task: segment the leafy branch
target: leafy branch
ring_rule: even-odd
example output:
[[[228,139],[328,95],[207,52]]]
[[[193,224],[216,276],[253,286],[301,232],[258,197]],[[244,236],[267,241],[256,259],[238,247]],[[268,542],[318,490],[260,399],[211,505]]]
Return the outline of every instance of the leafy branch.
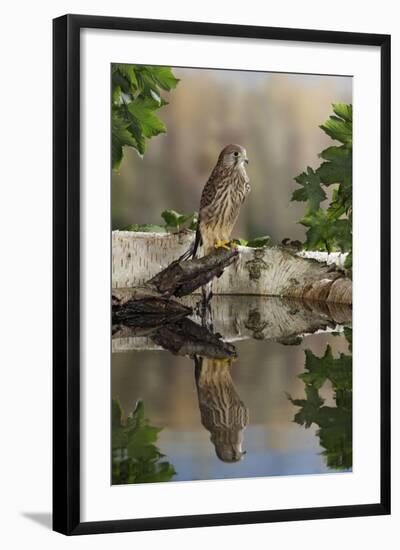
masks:
[[[124,146],[133,147],[141,155],[145,154],[148,139],[166,131],[165,125],[154,113],[168,102],[161,95],[162,91],[170,91],[175,88],[179,81],[173,74],[171,68],[141,65],[121,64],[112,64],[111,72],[112,90],[112,169],[119,169],[123,156],[123,150]]]
[[[125,231],[142,232],[153,232],[160,233],[175,232],[184,229],[196,230],[198,219],[198,212],[184,213],[180,213],[171,209],[162,211],[161,216],[165,223],[164,225],[150,224],[131,224],[121,229]],[[248,240],[243,238],[233,239],[237,244],[250,247],[257,248],[265,246],[269,241],[271,237],[264,235]]]
[[[174,210],[164,210],[161,215],[165,222],[165,226],[167,230],[171,229],[179,231],[184,225],[188,223],[189,229],[195,230],[197,226],[198,217],[198,213],[194,212],[187,214],[181,214]]]
[[[243,238],[233,239],[235,240],[233,241],[242,246],[245,246],[255,248],[260,248],[266,246],[270,240],[270,236],[266,235],[261,236],[257,237],[248,240]]]
[[[160,214],[165,223],[164,225],[156,224],[131,224],[123,228],[124,231],[143,232],[149,232],[164,233],[178,231],[182,230],[184,228],[195,230],[197,225],[198,213],[194,212],[183,214],[173,210],[165,210]]]
[[[323,161],[315,171],[310,167],[294,179],[301,187],[292,193],[291,201],[307,202],[307,212],[299,223],[307,227],[306,240],[304,244],[305,249],[349,252],[346,262],[345,267],[351,267],[352,263],[352,105],[342,104],[333,104],[334,113],[320,128],[333,139],[340,142],[341,146],[330,146],[318,155]],[[321,208],[321,203],[325,201],[327,197],[324,187],[328,187],[334,185],[330,205],[326,208]]]

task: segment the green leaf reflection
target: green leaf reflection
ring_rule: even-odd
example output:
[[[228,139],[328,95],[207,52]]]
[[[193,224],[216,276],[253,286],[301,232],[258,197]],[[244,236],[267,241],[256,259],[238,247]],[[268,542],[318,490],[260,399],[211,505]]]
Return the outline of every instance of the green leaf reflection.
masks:
[[[351,355],[352,333],[351,328],[346,328],[344,333],[349,346],[350,355],[340,354],[339,358],[334,358],[329,344],[323,356],[319,357],[313,354],[309,349],[305,350],[306,361],[305,366],[305,372],[299,375],[305,385],[305,399],[294,399],[289,396],[289,400],[300,409],[294,417],[294,421],[308,429],[313,423],[318,426],[317,435],[320,441],[320,445],[324,448],[323,455],[329,468],[337,470],[347,470],[352,468],[352,359]],[[319,391],[326,381],[331,381],[334,399],[336,406],[332,407],[324,405],[324,401],[321,397]]]
[[[126,484],[168,481],[176,474],[174,467],[167,461],[156,445],[159,433],[162,429],[150,425],[144,414],[144,402],[138,401],[132,414],[127,418],[126,422],[122,422],[122,412],[119,402],[113,398],[112,403],[112,484]]]

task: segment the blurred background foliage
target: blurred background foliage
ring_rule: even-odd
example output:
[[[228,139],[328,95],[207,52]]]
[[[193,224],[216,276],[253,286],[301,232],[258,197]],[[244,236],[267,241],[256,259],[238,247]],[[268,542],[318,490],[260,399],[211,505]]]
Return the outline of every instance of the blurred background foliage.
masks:
[[[162,100],[157,106],[157,117],[168,131],[145,141],[147,151],[142,158],[133,145],[124,148],[124,160],[112,175],[112,229],[118,229],[134,224],[164,224],[160,214],[166,210],[189,213],[198,209],[201,192],[221,150],[227,143],[237,142],[246,147],[250,161],[248,169],[252,190],[241,213],[233,236],[249,239],[262,235],[270,235],[272,245],[287,237],[304,241],[309,228],[296,223],[304,217],[304,203],[289,201],[297,186],[293,177],[303,172],[306,166],[319,166],[318,153],[332,146],[331,137],[320,130],[319,125],[330,116],[333,103],[352,103],[352,81],[351,77],[262,73],[241,71],[173,68],[171,72],[176,81],[167,95],[169,104]],[[320,204],[321,208],[328,207],[332,197],[332,187],[325,187],[325,197]],[[166,90],[159,86],[157,94]],[[147,93],[156,101],[147,87]]]

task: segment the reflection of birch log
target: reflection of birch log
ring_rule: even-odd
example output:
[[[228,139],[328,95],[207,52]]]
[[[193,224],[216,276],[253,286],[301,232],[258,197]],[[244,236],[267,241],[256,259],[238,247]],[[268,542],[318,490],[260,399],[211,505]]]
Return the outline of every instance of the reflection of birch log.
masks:
[[[222,334],[225,341],[233,341],[250,338],[270,340],[286,339],[307,333],[313,333],[319,330],[332,329],[341,324],[351,324],[351,308],[347,305],[305,301],[294,299],[283,299],[261,296],[214,296],[210,303],[212,319],[215,332]],[[129,327],[122,325],[116,325],[113,332],[112,348],[113,352],[150,349],[162,349],[152,339],[148,330],[141,328]],[[187,306],[194,308],[200,296],[187,296],[180,301]],[[190,318],[200,324],[200,318],[194,313]],[[130,290],[124,290],[125,300],[129,295]],[[122,289],[118,291],[122,295]]]
[[[153,342],[159,345],[163,348],[177,355],[190,356],[201,355],[216,359],[222,359],[237,356],[235,347],[231,344],[222,340],[221,334],[214,334],[206,328],[196,323],[189,319],[185,318],[173,323],[157,328],[150,336]]]
[[[301,257],[292,249],[281,247],[254,249],[246,247],[239,247],[239,259],[226,269],[220,278],[214,280],[213,289],[214,294],[247,294],[301,297],[309,299],[351,304],[352,298],[352,287],[351,280],[343,275],[342,271],[333,264],[329,265],[314,259]],[[184,232],[176,234],[163,234],[114,231],[112,238],[112,279],[114,288],[140,286],[167,267],[188,249],[193,240],[193,232]]]
[[[113,312],[113,324],[121,323],[127,326],[131,326],[136,329],[141,328],[158,326],[186,316],[191,313],[192,309],[176,301],[165,298],[155,291],[146,287],[137,287],[127,292],[117,291],[113,292],[112,300]]]
[[[211,433],[211,440],[215,447],[216,453],[219,459],[225,462],[238,462],[245,453],[242,451],[243,432],[249,421],[248,409],[241,400],[233,384],[230,372],[232,359],[212,359],[208,357],[195,357],[195,375],[199,406],[202,424]]]

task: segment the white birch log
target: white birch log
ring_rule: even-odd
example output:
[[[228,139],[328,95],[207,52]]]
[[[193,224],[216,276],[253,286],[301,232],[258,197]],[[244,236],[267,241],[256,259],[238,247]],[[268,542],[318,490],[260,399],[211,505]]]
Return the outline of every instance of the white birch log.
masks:
[[[221,277],[213,281],[213,294],[224,294],[298,297],[329,302],[352,304],[352,284],[350,278],[343,278],[343,272],[337,270],[334,264],[343,261],[343,257],[330,257],[331,265],[327,265],[318,254],[318,259],[303,257],[293,250],[283,247],[268,247],[260,248],[240,247],[237,261],[226,269]],[[181,256],[192,244],[194,236],[193,231],[186,231],[175,234],[148,233],[121,231],[114,231],[112,235],[112,288],[127,288],[140,286]]]
[[[315,251],[301,250],[296,254],[300,257],[314,259],[320,262],[325,262],[328,266],[333,264],[339,267],[344,268],[344,266],[348,253],[335,252],[327,253],[329,252]]]

